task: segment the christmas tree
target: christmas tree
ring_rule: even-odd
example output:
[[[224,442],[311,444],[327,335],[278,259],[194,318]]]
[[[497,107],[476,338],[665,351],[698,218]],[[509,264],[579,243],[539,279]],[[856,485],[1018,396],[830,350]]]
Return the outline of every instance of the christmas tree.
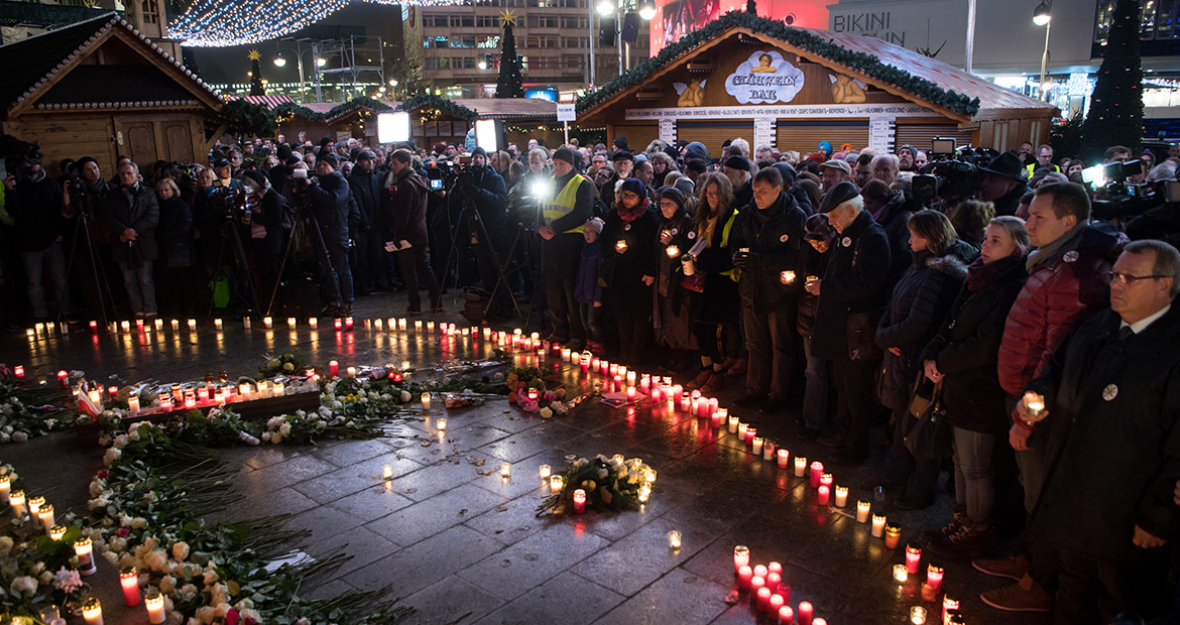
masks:
[[[250,83],[250,96],[256,96],[266,95],[262,81],[260,65],[260,53],[255,49],[249,52],[249,59],[251,60]]]
[[[515,40],[513,30],[516,18],[512,11],[506,9],[501,16],[501,21],[504,27],[504,37],[496,93],[496,98],[520,98],[525,96],[522,84],[521,62],[516,52]]]
[[[1083,157],[1092,162],[1101,161],[1101,154],[1111,146],[1122,145],[1135,150],[1143,135],[1142,69],[1140,55],[1140,4],[1138,0],[1118,0],[1113,13],[1110,29],[1088,114],[1083,127]]]

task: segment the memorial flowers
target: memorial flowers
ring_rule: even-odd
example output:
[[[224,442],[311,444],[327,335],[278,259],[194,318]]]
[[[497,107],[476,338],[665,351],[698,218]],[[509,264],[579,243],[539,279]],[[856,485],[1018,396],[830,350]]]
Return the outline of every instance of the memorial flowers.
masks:
[[[640,505],[647,501],[658,473],[639,458],[626,459],[620,454],[609,458],[599,453],[594,459],[566,456],[567,464],[563,470],[552,475],[561,477],[561,488],[543,501],[537,510],[537,516],[559,511],[574,511],[579,503],[599,511],[639,509]],[[577,497],[584,497],[584,501],[578,502]]]

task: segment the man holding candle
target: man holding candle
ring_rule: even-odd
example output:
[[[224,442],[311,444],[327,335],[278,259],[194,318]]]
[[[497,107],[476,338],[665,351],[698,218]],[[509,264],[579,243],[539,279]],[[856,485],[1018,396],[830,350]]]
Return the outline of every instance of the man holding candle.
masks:
[[[883,356],[875,344],[877,322],[886,302],[885,284],[890,262],[889,241],[884,231],[864,209],[864,204],[854,183],[844,181],[829,190],[820,205],[819,212],[827,213],[831,224],[838,234],[824,276],[806,280],[805,290],[818,298],[812,343],[812,356],[833,362],[833,381],[838,393],[837,417],[843,431],[820,439],[821,444],[841,449],[834,458],[838,462],[857,462],[867,457],[869,449],[868,432],[876,407],[871,390]]]
[[[746,397],[737,403],[749,405],[765,402],[767,406],[780,406],[785,397],[790,374],[794,333],[793,322],[800,285],[798,281],[782,281],[782,271],[800,272],[800,246],[803,240],[805,216],[792,195],[783,192],[784,183],[780,171],[774,168],[766,168],[755,174],[752,184],[754,209],[738,213],[730,245],[738,250],[733,256],[733,263],[740,271],[739,286],[748,355]]]
[[[1127,608],[1147,617],[1161,596],[1167,557],[1160,548],[1180,530],[1180,510],[1173,501],[1172,487],[1180,473],[1180,367],[1180,309],[1171,305],[1180,287],[1180,251],[1161,241],[1145,240],[1129,244],[1109,272],[1111,307],[1084,320],[1064,341],[1027,389],[1045,397],[1045,408],[1035,418],[1024,404],[1017,404],[1016,415],[1023,421],[1048,427],[1048,457],[1053,466],[1029,530],[1035,546],[1054,549],[1061,563],[1055,613],[1057,624],[1091,622],[1100,608],[1105,623]]]

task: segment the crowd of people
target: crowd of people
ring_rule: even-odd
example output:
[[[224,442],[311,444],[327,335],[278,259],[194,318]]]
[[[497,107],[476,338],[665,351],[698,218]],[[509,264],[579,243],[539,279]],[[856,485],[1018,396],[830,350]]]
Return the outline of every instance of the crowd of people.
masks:
[[[471,289],[489,317],[507,316],[521,300],[548,314],[549,340],[637,365],[658,347],[661,367],[688,373],[688,387],[709,394],[745,384],[737,406],[768,419],[796,412],[802,437],[830,447],[836,463],[860,463],[870,454],[870,431],[883,424],[891,458],[882,488],[897,509],[933,506],[940,472],[947,469],[954,500],[951,523],[922,533],[925,548],[939,558],[972,560],[979,571],[1018,582],[983,594],[985,603],[1005,611],[1055,611],[1057,623],[1107,622],[1122,610],[1149,616],[1173,609],[1162,590],[1169,559],[1163,547],[1180,527],[1180,349],[1180,310],[1170,306],[1180,286],[1179,207],[1165,191],[1180,165],[1180,148],[1141,154],[1142,169],[1105,187],[1084,182],[1085,163],[1027,143],[1008,153],[975,149],[949,169],[946,158],[901,145],[893,154],[824,143],[806,156],[734,139],[715,158],[701,142],[656,142],[633,152],[624,136],[607,145],[572,142],[552,150],[536,140],[487,153],[470,139],[453,144],[381,146],[279,138],[217,147],[206,164],[155,163],[150,173],[123,158],[109,181],[93,157],[61,162],[62,177],[50,178],[35,154],[5,183],[4,274],[9,289],[23,267],[29,315],[37,319],[101,317],[106,306],[126,306],[141,318],[169,312],[196,314],[210,307],[244,312],[314,306],[312,314],[349,315],[355,297],[378,291],[406,289],[410,314],[442,309],[445,288]],[[1020,554],[1001,558],[992,538],[1020,534]],[[1130,148],[1108,148],[1103,164],[1134,162]],[[790,386],[802,379],[802,399]]]

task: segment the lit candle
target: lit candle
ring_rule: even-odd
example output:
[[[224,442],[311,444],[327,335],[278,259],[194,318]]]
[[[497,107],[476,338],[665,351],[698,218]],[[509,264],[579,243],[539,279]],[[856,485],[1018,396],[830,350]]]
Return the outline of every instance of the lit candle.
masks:
[[[546,464],[542,464],[539,468],[539,473],[542,480],[549,478],[551,473],[551,469],[550,465]]]
[[[744,545],[738,545],[734,547],[734,565],[735,571],[739,571],[741,567],[749,564],[750,560],[750,551],[748,547]]]
[[[552,492],[557,492],[562,490],[564,486],[564,481],[562,475],[550,475],[550,487]]]
[[[582,514],[585,512],[586,498],[586,492],[582,489],[576,489],[573,494],[573,502],[575,514]]]
[[[848,488],[843,486],[836,486],[835,491],[835,505],[842,508],[846,506],[848,495]]]
[[[745,423],[739,423],[737,432],[739,439],[744,442],[746,438],[746,434],[749,426]]]
[[[650,485],[644,484],[646,485],[641,486],[638,492],[638,498],[641,503],[645,503],[650,498],[651,490]]]
[[[25,376],[25,368],[19,365],[14,367],[14,375],[19,379],[23,379]]]
[[[335,318],[337,319],[334,319],[334,328],[337,330],[342,330],[343,328],[343,320],[339,318]]]
[[[777,466],[780,468],[787,468],[788,464],[789,456],[789,450],[780,447],[777,451]]]
[[[130,414],[135,415],[139,412],[140,408],[140,402],[139,397],[135,395],[128,396],[128,402],[129,410]]]
[[[78,570],[81,575],[86,576],[93,575],[96,571],[93,555],[93,548],[90,538],[84,537],[75,541],[74,546],[75,553],[79,560]]]
[[[26,499],[23,491],[12,491],[9,496],[9,502],[14,512],[15,516],[20,517],[24,516],[27,509],[26,506]]]
[[[830,490],[828,486],[821,485],[817,491],[818,495],[818,505],[824,506],[829,504],[830,494]]]
[[[637,390],[635,386],[628,386],[626,389],[626,393],[628,401],[635,401],[637,397]]]
[[[137,571],[134,567],[123,570],[120,574],[120,581],[127,607],[132,607],[138,605],[141,599],[139,585],[139,576]]]
[[[564,361],[568,361],[572,352],[567,346],[566,348],[562,348],[561,352],[562,360]]]
[[[214,320],[215,328],[218,332],[223,330],[223,320],[220,318],[216,318]]]
[[[942,604],[942,617],[944,624],[949,623],[949,617],[951,612],[956,611],[960,609],[960,601],[953,599],[948,595],[945,595]]]
[[[772,592],[769,588],[762,586],[756,590],[757,608],[760,612],[767,612],[770,608],[770,600]]]
[[[407,324],[408,322],[406,318],[398,318],[398,329],[403,332],[407,330]],[[392,321],[389,326],[392,328]]]
[[[287,322],[289,329],[294,330],[297,326],[297,321],[295,317],[288,317]]]
[[[93,390],[88,391],[88,397],[91,402],[96,406],[101,408],[103,405],[101,391],[96,389],[91,389]]]
[[[739,588],[749,590],[751,586],[753,575],[752,569],[747,565],[741,565],[738,569],[737,573],[739,581]]]
[[[251,317],[243,317],[243,327],[246,331],[251,329],[252,322],[250,318]]]
[[[910,574],[918,575],[922,551],[920,544],[915,542],[911,542],[906,546],[905,558],[906,562],[905,567]]]
[[[885,546],[889,549],[895,549],[898,547],[901,534],[901,529],[900,525],[893,523],[887,523],[885,529]]]
[[[764,565],[759,564],[759,565],[754,566],[753,571],[755,577],[760,577],[765,579],[768,574],[768,568]]]
[[[191,332],[196,330],[196,326],[197,324],[196,319],[192,318],[190,318],[187,322],[188,328]]]
[[[130,331],[130,322],[126,320],[120,322],[120,329],[125,333],[126,333]]]
[[[391,465],[383,465],[383,479],[387,481],[393,478],[393,470]]]
[[[357,370],[355,366],[349,366],[346,370],[346,375],[349,377],[355,377],[356,375]]]
[[[908,579],[909,572],[904,564],[897,564],[893,566],[893,577],[896,582],[901,583],[905,583]]]
[[[793,608],[787,605],[783,605],[778,612],[779,623],[783,625],[790,625],[794,623],[794,613]]]
[[[92,320],[89,322],[89,326],[92,331],[97,331],[97,322],[96,320]],[[161,321],[158,318],[157,322]]]
[[[618,254],[622,254],[626,252],[628,248],[627,241],[621,239],[616,242],[615,249]]]
[[[793,271],[783,271],[780,275],[780,280],[782,284],[789,284],[793,283],[796,278],[796,273]]]
[[[103,625],[103,621],[101,605],[98,599],[92,597],[85,602],[82,607],[82,611],[86,625]]]
[[[871,507],[871,503],[867,501],[858,501],[857,506],[857,521],[860,523],[866,523],[869,519]]]
[[[38,515],[41,508],[47,502],[43,496],[37,496],[28,499],[27,502],[29,515],[35,526],[39,518]]]
[[[48,536],[50,529],[55,525],[55,514],[54,507],[50,504],[45,504],[37,511],[37,516],[40,522],[41,526],[45,531]]]
[[[820,479],[823,473],[823,464],[819,461],[813,461],[810,466],[810,484],[811,488],[818,488],[820,484]]]
[[[811,603],[806,601],[804,601],[799,603],[798,608],[799,625],[812,625],[812,620],[814,609]]]
[[[1045,407],[1045,401],[1042,395],[1032,392],[1026,392],[1023,397],[1023,402],[1025,406],[1027,414],[1031,417],[1040,417]]]
[[[179,320],[177,319],[172,319],[170,323],[171,329],[175,332],[179,330]]]
[[[929,564],[927,568],[927,584],[933,587],[936,593],[937,593],[941,586],[944,575],[944,569],[933,564]]]
[[[0,476],[0,501],[8,498],[9,496],[11,485],[11,479],[8,475]]]
[[[817,617],[812,621],[812,625],[827,625],[827,620],[821,617]]]
[[[445,417],[441,417],[436,421],[437,429],[441,431],[445,431],[447,427],[447,420]]]
[[[680,532],[675,530],[670,530],[667,535],[669,547],[674,550],[679,550],[682,545],[682,536]]]
[[[766,440],[763,449],[763,460],[773,460],[775,457],[775,445],[772,441]]]
[[[833,485],[834,479],[831,473],[823,473],[820,477],[820,485],[829,487],[830,490]]]
[[[66,389],[69,385],[69,375],[67,371],[63,370],[59,370],[56,375],[59,383],[59,386]]]
[[[757,431],[754,426],[748,426],[746,433],[745,444],[752,447],[754,438],[756,437]]]
[[[423,392],[421,396],[421,402],[424,410],[429,412],[431,405],[431,396],[429,392]]]
[[[783,608],[785,601],[783,596],[779,594],[773,594],[769,600],[769,613],[773,615],[780,615],[782,606]]]
[[[910,610],[910,622],[914,625],[925,625],[927,618],[927,612],[926,608],[919,606],[913,606]]]
[[[803,477],[807,469],[807,458],[802,456],[796,456],[794,463],[795,463],[795,477]]]
[[[752,454],[758,455],[762,453],[764,443],[764,439],[760,436],[754,436],[752,444]]]
[[[871,533],[873,537],[879,538],[883,536],[886,522],[886,517],[883,515],[872,514]]]
[[[52,540],[56,541],[60,541],[64,536],[67,530],[66,526],[60,525],[53,525],[49,531],[49,536]]]
[[[331,377],[337,377],[339,372],[339,364],[337,360],[329,360],[329,373]]]
[[[145,605],[147,609],[150,625],[162,625],[166,619],[164,598],[159,592],[151,592],[145,599]]]

